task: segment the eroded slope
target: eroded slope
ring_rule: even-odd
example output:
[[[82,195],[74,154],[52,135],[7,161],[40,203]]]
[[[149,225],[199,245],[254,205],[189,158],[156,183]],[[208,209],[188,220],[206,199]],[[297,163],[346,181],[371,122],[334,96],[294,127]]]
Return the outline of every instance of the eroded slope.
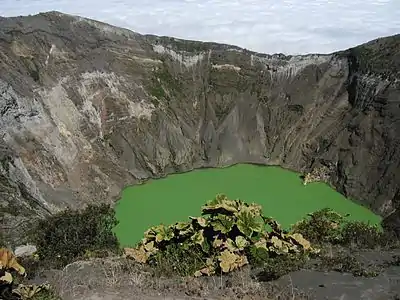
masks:
[[[31,209],[38,217],[69,206],[78,208],[89,202],[114,201],[122,187],[144,179],[204,166],[219,166],[242,162],[277,164],[302,172],[324,165],[330,169],[329,180],[339,191],[369,205],[378,212],[387,216],[396,206],[394,199],[400,188],[400,141],[399,64],[400,35],[381,39],[356,48],[328,55],[287,56],[257,54],[234,46],[178,40],[164,37],[146,36],[91,20],[53,12],[26,17],[0,19],[0,181],[2,193],[0,204],[4,207],[0,216],[7,236],[15,228],[23,229],[32,220]]]

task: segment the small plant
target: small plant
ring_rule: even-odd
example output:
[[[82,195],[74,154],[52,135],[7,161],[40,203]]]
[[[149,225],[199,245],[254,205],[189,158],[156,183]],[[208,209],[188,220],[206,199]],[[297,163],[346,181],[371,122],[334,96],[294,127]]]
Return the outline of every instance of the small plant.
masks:
[[[159,251],[153,256],[149,262],[151,266],[153,266],[155,270],[159,275],[163,275],[169,277],[177,274],[182,277],[191,276],[198,270],[203,267],[206,262],[202,251],[199,246],[196,246],[191,248],[179,246],[180,245],[171,244],[166,247],[164,251]]]
[[[255,245],[251,245],[246,249],[247,251],[247,255],[250,265],[251,265],[255,267],[259,267],[263,266],[265,262],[269,259],[270,259],[269,255],[269,251],[267,249],[260,247],[256,247]]]
[[[16,258],[13,253],[9,250],[5,248],[0,248],[0,299],[11,299],[15,300],[22,299],[46,299],[44,298],[39,298],[39,294],[47,293],[50,289],[49,284],[33,285],[27,285],[20,283],[15,285],[15,276],[13,276],[12,272],[15,272],[19,275],[24,277],[27,275],[24,267],[19,264]],[[48,299],[57,299],[53,297],[54,298],[45,298]]]
[[[240,200],[229,200],[225,195],[219,195],[202,207],[202,217],[190,217],[190,222],[180,222],[170,226],[160,225],[152,227],[145,232],[143,241],[135,248],[125,248],[125,254],[141,263],[152,263],[161,257],[168,257],[176,261],[170,264],[178,264],[186,254],[190,267],[185,267],[185,273],[193,272],[195,276],[212,275],[219,272],[228,273],[249,263],[248,258],[249,247],[265,249],[270,255],[285,255],[317,252],[301,234],[284,232],[276,221],[262,215],[261,206],[254,204],[250,205]]]
[[[379,246],[383,246],[390,241],[386,241],[386,237],[382,230],[380,230],[378,226],[356,221],[352,222],[346,222],[342,229],[341,238],[341,244],[347,246],[355,246],[359,248],[367,248],[371,249],[375,248]]]
[[[71,262],[75,259],[86,256],[90,253],[91,257],[95,254],[103,256],[105,252],[110,253],[118,253],[119,249],[119,244],[117,238],[112,230],[117,224],[114,211],[110,206],[104,204],[99,206],[90,205],[85,209],[81,211],[77,211],[67,210],[40,221],[37,226],[32,237],[32,242],[37,246],[37,253],[40,259],[47,262],[54,267],[61,267]]]
[[[52,292],[51,293],[50,286],[47,284],[35,285],[27,285],[19,284],[17,288],[13,291],[15,295],[17,295],[22,299],[35,299],[39,300],[44,299],[57,299],[55,298],[49,298],[48,296],[50,293],[53,297],[54,296],[56,295]]]
[[[4,273],[0,279],[0,280],[12,283],[13,279],[13,275],[9,272],[14,271],[23,276],[26,276],[26,272],[24,267],[23,267],[18,263],[16,258],[13,253],[9,250],[5,248],[0,248],[0,270]]]
[[[326,208],[307,215],[308,217],[295,224],[292,228],[293,231],[300,233],[306,238],[314,243],[327,243],[335,245],[350,246],[366,249],[372,249],[378,247],[385,247],[396,243],[396,239],[388,232],[382,230],[379,226],[359,221],[351,221],[346,219],[349,215],[342,216],[330,209]]]
[[[282,255],[271,258],[264,260],[263,265],[262,271],[257,274],[257,278],[261,281],[270,281],[275,280],[291,272],[299,270],[304,266],[307,260],[307,257],[303,255],[296,255],[290,254],[292,255]]]
[[[326,208],[321,210],[308,214],[308,217],[296,223],[292,228],[293,232],[301,233],[304,237],[314,243],[331,243],[335,244],[341,241],[342,226],[343,227],[345,219],[348,215],[344,216],[341,215],[328,208]]]

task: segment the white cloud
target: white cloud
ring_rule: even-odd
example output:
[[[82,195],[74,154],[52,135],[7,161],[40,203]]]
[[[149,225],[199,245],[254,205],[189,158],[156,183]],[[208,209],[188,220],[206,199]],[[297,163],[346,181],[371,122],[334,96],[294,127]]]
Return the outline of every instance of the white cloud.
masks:
[[[147,33],[199,40],[220,42],[237,45],[256,51],[270,53],[282,52],[292,54],[314,52],[324,53],[347,48],[381,36],[400,33],[400,0],[234,0],[106,0],[0,0],[0,15],[5,16],[27,15],[52,10],[88,17],[143,33]]]

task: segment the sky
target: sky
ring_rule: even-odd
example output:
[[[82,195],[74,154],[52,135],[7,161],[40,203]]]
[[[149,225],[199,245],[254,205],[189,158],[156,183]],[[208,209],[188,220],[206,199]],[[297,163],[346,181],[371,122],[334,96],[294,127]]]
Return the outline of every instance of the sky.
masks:
[[[0,0],[0,16],[28,15],[53,10],[95,19],[114,25],[127,28],[142,34],[164,35],[195,40],[220,42],[240,46],[257,52],[294,54],[309,53],[327,53],[348,48],[379,37],[400,33],[400,0],[129,0]]]

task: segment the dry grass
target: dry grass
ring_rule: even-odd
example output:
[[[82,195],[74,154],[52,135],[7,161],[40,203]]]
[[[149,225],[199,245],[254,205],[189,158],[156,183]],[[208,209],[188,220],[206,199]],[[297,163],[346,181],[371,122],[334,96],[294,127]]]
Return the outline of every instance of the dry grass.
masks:
[[[80,299],[94,293],[107,295],[111,292],[120,295],[121,299],[168,299],[168,297],[177,297],[187,299],[240,299],[255,300],[280,299],[301,300],[310,298],[294,288],[292,282],[287,286],[281,286],[271,283],[263,283],[253,279],[250,268],[245,268],[229,275],[195,278],[191,277],[183,278],[178,277],[168,278],[155,276],[151,269],[141,266],[130,260],[119,258],[108,258],[104,259],[95,259],[77,262],[70,264],[61,271],[56,271],[52,276],[52,284],[64,299]]]

